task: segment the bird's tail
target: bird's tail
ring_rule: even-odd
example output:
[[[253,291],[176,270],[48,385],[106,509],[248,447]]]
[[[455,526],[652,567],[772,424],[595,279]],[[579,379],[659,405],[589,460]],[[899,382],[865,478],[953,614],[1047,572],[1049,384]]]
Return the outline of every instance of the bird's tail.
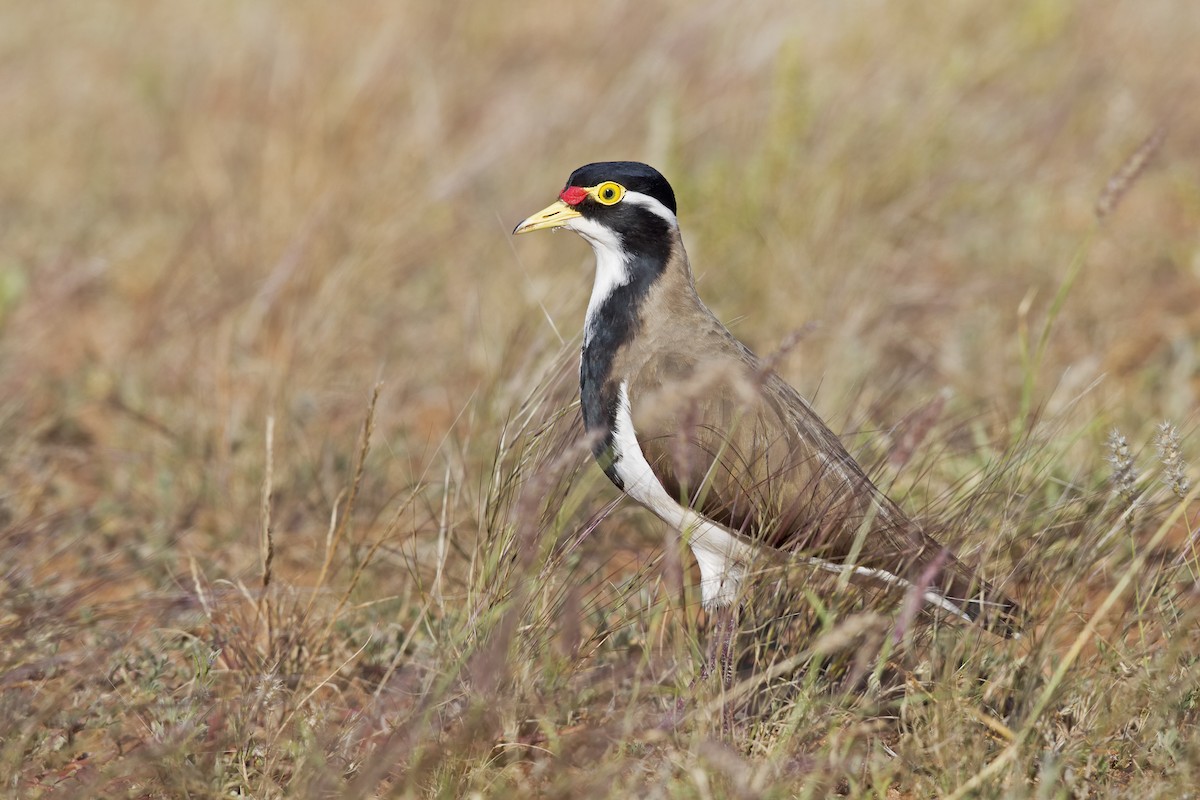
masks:
[[[1002,592],[980,578],[945,550],[941,554],[928,564],[921,577],[926,599],[932,603],[980,625],[998,635],[1008,638],[1019,638],[1028,620],[1019,606]]]

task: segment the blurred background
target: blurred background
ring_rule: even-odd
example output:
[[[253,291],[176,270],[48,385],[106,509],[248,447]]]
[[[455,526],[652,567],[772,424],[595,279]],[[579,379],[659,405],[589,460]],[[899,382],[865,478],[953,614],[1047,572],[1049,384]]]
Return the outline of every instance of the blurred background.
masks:
[[[353,436],[372,384],[384,381],[378,426],[390,449],[385,481],[423,473],[456,418],[511,412],[534,375],[527,354],[576,337],[591,284],[591,251],[564,235],[510,240],[512,225],[553,198],[572,169],[591,160],[640,159],[658,166],[675,185],[686,242],[706,301],[751,345],[765,353],[806,322],[820,325],[783,369],[841,430],[847,399],[902,384],[911,405],[947,387],[970,413],[1010,418],[1022,388],[1017,326],[1039,324],[1093,219],[1106,180],[1158,125],[1169,126],[1165,146],[1101,233],[1050,342],[1040,401],[1067,400],[1104,375],[1087,402],[1129,425],[1192,412],[1200,293],[1198,81],[1200,9],[1178,1],[1080,4],[1040,0],[1001,7],[979,3],[932,10],[915,3],[581,4],[499,9],[487,4],[358,3],[353,10],[316,3],[9,5],[1,24],[0,300],[10,516],[30,514],[20,497],[53,470],[39,509],[76,516],[99,505],[121,505],[111,545],[150,535],[229,538],[258,512],[258,480],[242,481],[243,458],[258,460],[265,416],[275,414],[287,456],[317,459],[324,442]],[[178,529],[183,494],[206,516]]]
[[[367,2],[5,3],[0,6],[0,514],[4,529],[4,619],[14,637],[6,667],[38,666],[25,681],[100,652],[121,653],[152,597],[160,610],[204,580],[258,580],[267,417],[273,417],[273,518],[277,582],[310,587],[322,562],[331,512],[351,480],[371,389],[382,382],[356,514],[356,541],[368,542],[411,491],[419,492],[359,590],[400,599],[463,571],[471,544],[446,558],[446,541],[475,541],[499,444],[527,395],[550,375],[569,375],[591,283],[591,251],[574,236],[510,237],[514,223],[551,202],[574,167],[596,160],[644,160],[670,179],[701,295],[738,336],[764,354],[807,323],[816,325],[780,368],[839,431],[885,432],[938,396],[985,441],[1009,442],[1036,415],[1073,431],[1053,469],[1062,481],[1100,487],[1107,478],[1105,435],[1115,424],[1141,449],[1164,417],[1190,432],[1195,423],[1200,315],[1200,4],[1175,0],[1023,0],[1014,3],[814,2],[395,3]],[[1110,178],[1160,128],[1166,137],[1100,223],[1095,210]],[[640,531],[620,539],[635,561],[658,529],[627,509],[606,525]],[[1039,362],[1021,353],[1048,330]],[[587,502],[604,503],[614,495],[598,483]]]

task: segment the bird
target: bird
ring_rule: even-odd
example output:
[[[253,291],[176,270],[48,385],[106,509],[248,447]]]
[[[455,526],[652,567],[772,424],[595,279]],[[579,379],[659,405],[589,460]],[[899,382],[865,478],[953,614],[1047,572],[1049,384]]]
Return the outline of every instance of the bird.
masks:
[[[1002,636],[1019,637],[1022,610],[941,545],[877,486],[805,398],[728,330],[699,297],[681,235],[675,191],[659,171],[638,161],[590,163],[573,171],[555,202],[516,225],[514,235],[549,229],[569,229],[591,245],[595,258],[594,281],[586,312],[580,362],[580,401],[584,429],[597,463],[616,487],[680,532],[699,566],[702,605],[715,616],[718,635],[702,674],[719,669],[728,685],[732,678],[731,649],[736,604],[757,563],[797,562],[863,582],[919,592],[929,609],[983,625]]]

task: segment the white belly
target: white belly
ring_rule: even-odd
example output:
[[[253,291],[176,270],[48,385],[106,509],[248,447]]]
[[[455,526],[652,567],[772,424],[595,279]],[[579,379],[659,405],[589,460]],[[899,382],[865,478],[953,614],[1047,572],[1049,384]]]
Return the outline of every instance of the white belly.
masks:
[[[753,561],[757,548],[753,543],[683,506],[665,490],[654,474],[639,445],[634,431],[626,385],[622,383],[619,390],[619,400],[614,433],[614,467],[624,486],[624,491],[679,531],[691,548],[700,568],[702,598],[706,608],[727,606],[735,600],[749,564]]]

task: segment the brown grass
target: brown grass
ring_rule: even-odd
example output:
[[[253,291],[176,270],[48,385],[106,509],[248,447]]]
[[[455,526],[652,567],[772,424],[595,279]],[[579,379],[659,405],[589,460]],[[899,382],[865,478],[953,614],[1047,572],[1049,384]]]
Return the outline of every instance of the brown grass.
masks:
[[[1199,783],[1196,506],[1179,487],[1194,454],[1200,175],[1200,18],[1168,0],[937,6],[715,2],[495,7],[484,3],[10,4],[0,11],[0,554],[0,770],[6,795],[35,797],[830,796],[1178,797]],[[793,575],[747,609],[741,715],[727,728],[712,687],[701,687],[678,728],[659,726],[691,679],[703,639],[690,556],[643,511],[622,503],[588,458],[573,408],[575,339],[591,280],[587,248],[567,236],[510,240],[512,224],[551,199],[574,166],[611,157],[651,161],[672,179],[701,294],[759,352],[788,351],[776,363],[903,500],[1027,607],[1039,623],[1015,645],[962,626],[894,625],[897,604]],[[1123,431],[1142,476],[1124,501],[1110,490],[1106,435]],[[1171,463],[1158,462],[1153,441],[1164,418],[1180,429]]]

